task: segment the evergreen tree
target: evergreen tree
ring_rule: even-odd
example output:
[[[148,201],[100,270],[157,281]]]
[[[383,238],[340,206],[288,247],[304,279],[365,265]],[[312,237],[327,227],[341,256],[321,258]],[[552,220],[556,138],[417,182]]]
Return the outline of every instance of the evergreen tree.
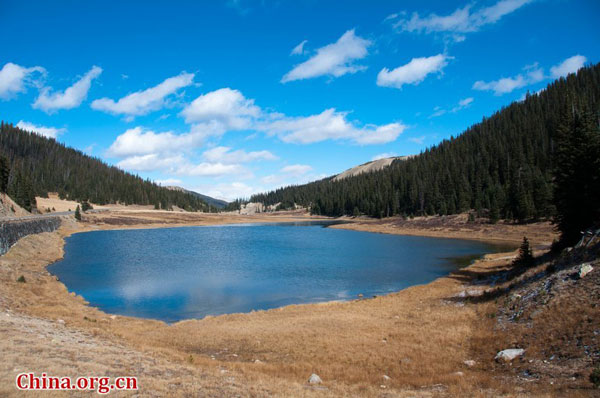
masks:
[[[3,156],[0,155],[0,192],[6,192],[8,188],[10,172],[10,166],[7,158]]]
[[[525,236],[519,249],[519,253],[518,257],[514,260],[513,265],[519,268],[524,269],[532,267],[534,264],[534,258],[530,246],[528,239]]]
[[[562,121],[556,132],[556,145],[554,175],[554,201],[556,208],[556,215],[554,220],[561,234],[561,244],[566,245],[572,245],[579,240],[581,231],[598,224],[600,220],[600,132],[597,119],[589,112],[577,109],[573,104],[569,110],[563,114]]]
[[[77,205],[74,216],[77,221],[81,221],[82,217],[81,216],[80,207],[81,206]]]
[[[571,98],[597,113],[600,109],[600,65],[593,65],[552,83],[540,93],[529,95],[524,101],[515,102],[469,128],[457,137],[451,137],[413,157],[396,159],[391,165],[381,170],[342,179],[328,178],[302,185],[281,188],[268,193],[253,195],[249,200],[270,205],[281,203],[295,203],[327,216],[353,215],[356,207],[361,214],[375,217],[453,214],[475,209],[478,214],[488,214],[492,223],[501,218],[522,222],[552,217],[557,210],[553,204],[553,179],[552,170],[556,162],[554,154],[557,146],[556,130],[560,122],[560,114]],[[586,163],[588,180],[594,183],[600,175],[597,165],[590,154]]]

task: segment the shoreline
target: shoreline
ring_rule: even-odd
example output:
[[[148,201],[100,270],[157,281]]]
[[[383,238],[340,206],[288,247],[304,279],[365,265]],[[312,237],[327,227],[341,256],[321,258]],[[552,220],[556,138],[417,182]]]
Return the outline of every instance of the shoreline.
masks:
[[[306,394],[306,387],[297,383],[304,381],[304,373],[316,371],[323,377],[340,381],[326,383],[332,394],[337,395],[356,394],[358,387],[367,389],[358,395],[377,396],[381,388],[373,375],[359,376],[336,372],[333,359],[340,353],[330,351],[329,347],[374,333],[369,326],[381,323],[380,315],[384,315],[385,325],[390,323],[389,312],[396,313],[398,305],[410,313],[422,306],[423,301],[431,302],[426,308],[436,313],[435,319],[424,318],[418,325],[414,323],[418,315],[394,314],[391,319],[394,324],[402,320],[418,330],[423,328],[423,324],[439,328],[441,319],[462,320],[454,326],[461,329],[476,321],[476,309],[469,310],[467,318],[463,307],[447,306],[443,297],[452,296],[467,286],[449,274],[422,285],[417,285],[374,298],[340,300],[290,305],[268,310],[210,316],[200,319],[188,319],[170,323],[150,319],[108,314],[89,305],[84,298],[69,293],[65,285],[47,271],[47,266],[63,258],[65,238],[75,233],[99,230],[163,228],[186,226],[217,225],[212,223],[191,225],[155,224],[126,225],[122,228],[111,225],[81,225],[67,221],[57,232],[40,234],[23,238],[0,261],[15,259],[17,272],[6,278],[4,274],[2,279],[15,281],[18,273],[27,273],[27,287],[33,290],[23,297],[19,294],[19,283],[5,283],[2,289],[3,296],[10,298],[6,304],[0,297],[0,308],[54,323],[61,321],[63,326],[88,331],[107,340],[108,343],[119,343],[150,356],[152,360],[165,359],[180,364],[184,370],[191,365],[197,372],[217,368],[217,385],[223,384],[223,376],[235,373],[238,380],[246,378],[249,385],[269,386],[266,395],[283,396]],[[320,330],[321,336],[318,341],[329,341],[323,348],[325,368],[315,369],[306,353],[297,351],[297,345],[309,351],[304,335],[309,330]],[[487,254],[462,270],[486,269],[507,262],[505,253]],[[389,362],[387,350],[381,351],[381,341],[390,342],[389,337],[384,340],[378,339],[372,349],[382,362]],[[449,374],[441,378],[451,384],[457,382],[451,373],[436,368],[446,368],[447,363],[433,365],[437,370],[432,374]],[[407,344],[397,342],[408,352],[414,351],[415,341],[419,337],[408,331]],[[398,374],[387,388],[406,390],[406,384]],[[472,332],[451,337],[438,336],[441,342],[465,340]],[[263,216],[252,219],[256,222],[283,222],[282,217]],[[356,342],[339,347],[346,357],[349,353],[362,357],[352,349],[341,348],[363,343]],[[345,331],[351,325],[351,330],[366,327],[365,332],[348,335]],[[294,217],[293,221],[334,220],[320,218]],[[425,379],[414,368],[413,377],[423,383]],[[348,359],[349,370],[356,367],[355,361]],[[272,348],[266,351],[261,341],[267,341]],[[285,324],[304,325],[291,330]],[[460,362],[450,361],[451,366],[461,368]],[[391,333],[390,325],[380,332]],[[416,301],[409,299],[416,295],[423,298]],[[229,221],[240,222],[239,217],[232,217]],[[145,382],[163,384],[159,379]],[[337,325],[333,330],[327,325],[332,322]],[[51,253],[39,254],[44,248]],[[290,363],[284,358],[297,358]],[[229,225],[234,222],[223,222],[219,225]],[[44,289],[37,287],[36,282],[40,282]],[[425,334],[437,334],[429,329]],[[416,387],[409,382],[411,392]],[[354,224],[341,224],[342,228]],[[310,390],[309,395],[319,392]]]

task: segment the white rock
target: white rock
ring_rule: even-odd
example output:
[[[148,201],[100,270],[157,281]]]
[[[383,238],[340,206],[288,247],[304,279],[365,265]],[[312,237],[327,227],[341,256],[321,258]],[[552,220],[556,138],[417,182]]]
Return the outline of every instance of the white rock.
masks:
[[[257,359],[253,362],[256,364],[260,364],[263,362],[261,361],[258,359]]]
[[[509,362],[518,357],[523,355],[525,351],[524,349],[506,349],[497,353],[497,354],[495,358],[498,362],[499,361]]]
[[[385,375],[383,375],[383,379],[386,381],[392,380],[391,379],[389,376]]]
[[[309,378],[308,381],[309,384],[320,384],[322,383],[322,379],[317,375],[313,373]]]
[[[472,360],[465,360],[463,363],[468,367],[472,367],[476,365],[476,361]]]
[[[593,268],[590,264],[586,263],[584,263],[580,265],[579,270],[579,277],[580,279],[583,278],[593,270]]]
[[[110,318],[111,319],[113,320],[117,318],[117,316],[115,315],[111,315]]]
[[[62,324],[64,325],[65,323],[65,321],[61,319],[59,319],[58,318],[57,323]]]
[[[458,372],[453,373],[453,375],[461,377],[464,376],[464,373],[460,371],[456,371]]]

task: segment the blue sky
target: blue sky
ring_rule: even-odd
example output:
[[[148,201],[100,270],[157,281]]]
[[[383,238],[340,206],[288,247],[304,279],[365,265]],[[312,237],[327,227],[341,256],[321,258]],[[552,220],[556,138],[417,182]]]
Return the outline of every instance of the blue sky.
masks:
[[[239,1],[208,2],[174,1],[162,2],[48,1],[31,2],[3,0],[0,4],[0,118],[56,139],[122,168],[162,183],[178,185],[220,198],[232,199],[284,185],[300,183],[331,175],[378,157],[414,154],[459,132],[513,101],[521,99],[527,91],[537,92],[557,77],[573,72],[583,65],[598,62],[600,46],[599,1],[534,0],[448,1],[395,2],[391,1]]]

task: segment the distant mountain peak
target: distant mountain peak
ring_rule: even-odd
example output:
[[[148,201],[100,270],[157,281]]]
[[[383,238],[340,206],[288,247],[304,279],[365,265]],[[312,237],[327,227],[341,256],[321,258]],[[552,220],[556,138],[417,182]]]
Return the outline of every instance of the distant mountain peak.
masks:
[[[363,173],[369,173],[381,170],[389,166],[396,160],[405,160],[414,156],[413,154],[408,156],[392,157],[379,159],[371,161],[349,169],[337,175],[332,180],[337,181],[347,178],[356,176]]]

